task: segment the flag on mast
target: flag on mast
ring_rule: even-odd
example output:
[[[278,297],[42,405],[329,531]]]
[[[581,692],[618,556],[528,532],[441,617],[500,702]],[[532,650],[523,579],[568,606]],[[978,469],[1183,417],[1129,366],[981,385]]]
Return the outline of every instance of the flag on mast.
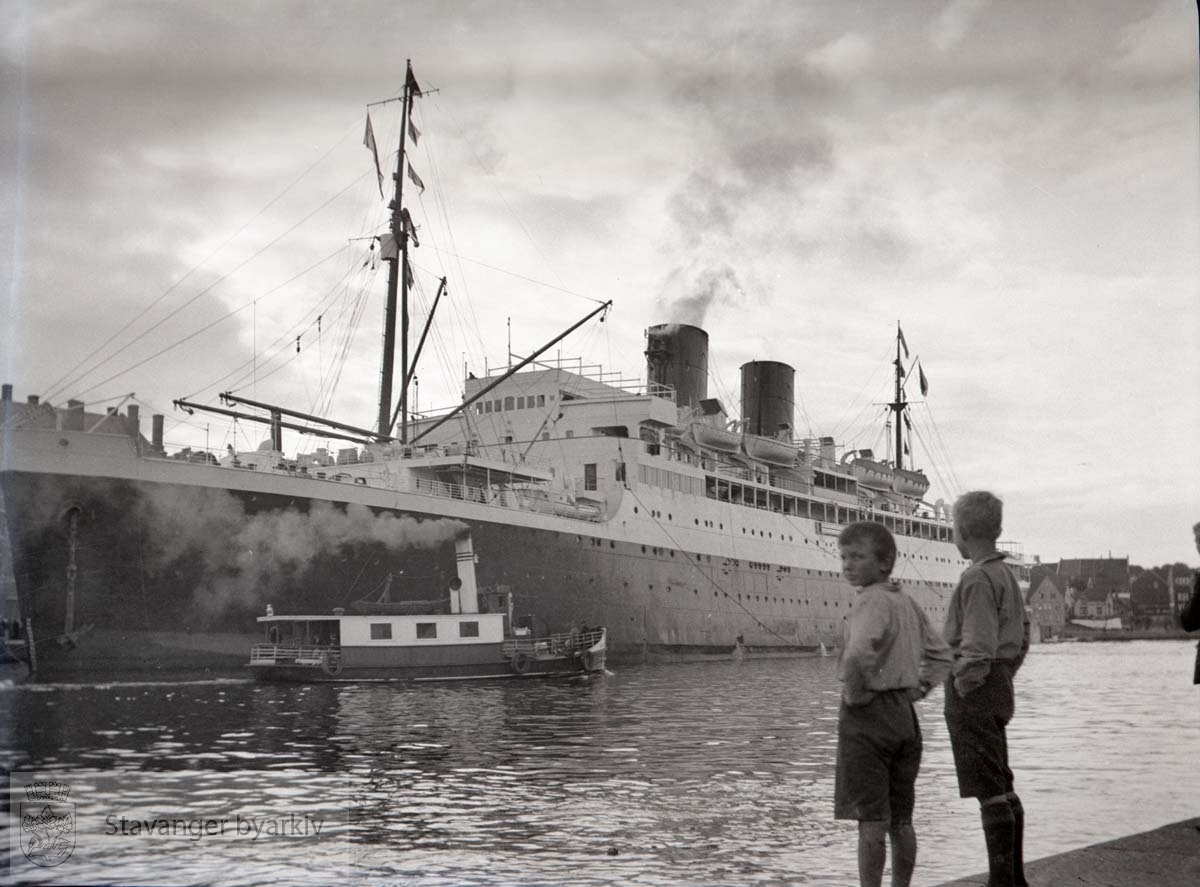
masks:
[[[919,385],[922,396],[927,396],[928,392],[928,384],[927,379],[920,364],[918,362],[919,381]]]
[[[363,144],[368,147],[372,154],[377,174],[378,185],[381,198],[383,198],[383,186],[384,178],[382,174],[378,156],[376,141],[373,132],[372,122],[368,111],[367,115],[364,139]]]
[[[407,69],[406,80],[406,86],[409,88],[411,96],[418,97],[424,95],[418,85],[410,64]]]
[[[411,118],[408,121],[408,133],[414,145],[419,143],[420,132]]]
[[[410,163],[408,164],[408,174],[413,184],[419,188],[422,193],[425,189],[425,185]]]
[[[904,353],[906,360],[909,356],[909,351],[902,329],[898,324],[898,335],[899,341],[903,348]]]

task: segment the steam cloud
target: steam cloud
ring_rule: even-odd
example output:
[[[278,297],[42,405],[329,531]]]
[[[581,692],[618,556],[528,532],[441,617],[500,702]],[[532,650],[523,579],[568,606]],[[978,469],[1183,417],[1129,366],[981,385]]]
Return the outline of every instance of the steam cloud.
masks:
[[[344,511],[327,502],[313,502],[306,514],[292,508],[247,515],[238,499],[224,490],[190,489],[148,494],[142,502],[142,525],[150,527],[146,568],[149,573],[162,575],[184,562],[199,562],[204,578],[193,592],[193,608],[201,621],[211,621],[234,607],[257,609],[269,601],[285,600],[287,588],[320,559],[332,556],[352,544],[379,543],[394,551],[435,548],[468,530],[467,524],[449,519],[425,521],[386,513],[377,515],[364,506],[351,503]]]
[[[773,253],[796,252],[797,236],[791,225],[806,203],[806,186],[827,176],[833,167],[833,143],[814,110],[815,101],[824,101],[834,85],[824,74],[803,63],[776,70],[760,68],[752,62],[728,57],[723,63],[736,70],[735,88],[691,65],[672,59],[663,69],[676,72],[675,98],[707,126],[707,138],[696,143],[695,168],[682,178],[665,206],[670,224],[663,252],[674,262],[660,289],[657,301],[667,321],[701,326],[713,305],[741,306],[750,298],[765,298],[773,274],[763,265]],[[724,257],[737,254],[737,271]]]

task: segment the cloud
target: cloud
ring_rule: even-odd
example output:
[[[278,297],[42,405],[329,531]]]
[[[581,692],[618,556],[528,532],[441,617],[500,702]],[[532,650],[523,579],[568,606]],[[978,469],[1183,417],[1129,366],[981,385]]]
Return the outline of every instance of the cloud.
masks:
[[[834,79],[842,79],[861,74],[868,66],[873,56],[872,41],[865,36],[857,33],[848,33],[808,54],[805,60],[812,69]]]
[[[936,49],[941,52],[945,52],[958,46],[963,42],[971,28],[989,4],[987,0],[951,0],[930,24],[930,39]]]

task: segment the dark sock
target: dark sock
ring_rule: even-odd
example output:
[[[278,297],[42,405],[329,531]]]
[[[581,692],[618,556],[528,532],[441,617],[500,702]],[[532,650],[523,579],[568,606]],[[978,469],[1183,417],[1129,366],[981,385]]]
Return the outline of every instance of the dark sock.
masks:
[[[1023,837],[1025,818],[1023,806],[1019,797],[1014,793],[1008,793],[1009,806],[1013,814],[1014,822],[1013,867],[1014,887],[1028,887],[1023,870]]]
[[[988,887],[1014,887],[1014,852],[1015,820],[1013,812],[1008,802],[986,804],[981,807],[981,816],[984,834],[989,860],[989,876]]]

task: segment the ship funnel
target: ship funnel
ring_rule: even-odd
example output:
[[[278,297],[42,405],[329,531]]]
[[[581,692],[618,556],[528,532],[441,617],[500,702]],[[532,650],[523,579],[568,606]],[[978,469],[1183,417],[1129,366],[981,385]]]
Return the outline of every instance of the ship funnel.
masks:
[[[741,417],[745,423],[744,429],[747,433],[771,438],[779,437],[781,432],[786,432],[785,437],[790,437],[794,416],[794,369],[789,365],[773,361],[752,361],[741,365]]]
[[[12,384],[4,383],[0,388],[0,402],[8,403],[12,401],[13,388]]]
[[[155,451],[160,454],[164,454],[164,415],[155,413],[152,417],[152,445]]]
[[[455,581],[451,583],[451,613],[479,613],[478,594],[475,570],[475,557],[472,537],[468,534],[456,537],[455,546],[456,550],[457,576]]]
[[[677,406],[695,408],[707,397],[707,368],[708,334],[696,326],[681,324],[660,324],[650,327],[647,333],[647,380],[650,385],[669,386],[675,390]]]

